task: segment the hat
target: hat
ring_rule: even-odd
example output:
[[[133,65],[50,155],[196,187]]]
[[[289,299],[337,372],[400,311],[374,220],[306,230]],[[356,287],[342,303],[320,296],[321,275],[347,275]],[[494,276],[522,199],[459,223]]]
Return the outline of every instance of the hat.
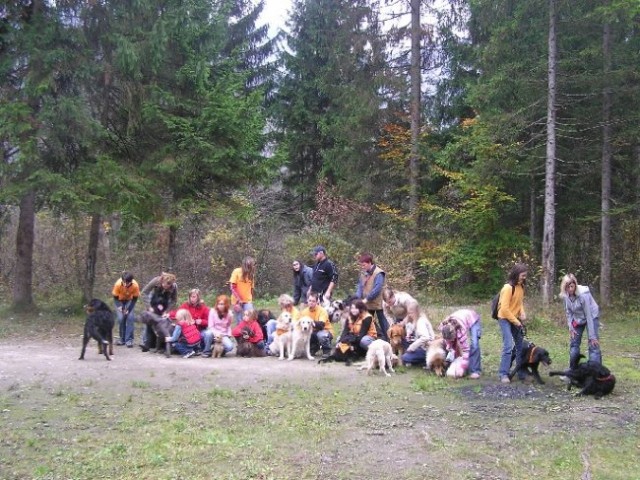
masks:
[[[322,252],[326,254],[326,249],[322,246],[317,246],[313,248],[312,252],[314,255],[320,252]]]

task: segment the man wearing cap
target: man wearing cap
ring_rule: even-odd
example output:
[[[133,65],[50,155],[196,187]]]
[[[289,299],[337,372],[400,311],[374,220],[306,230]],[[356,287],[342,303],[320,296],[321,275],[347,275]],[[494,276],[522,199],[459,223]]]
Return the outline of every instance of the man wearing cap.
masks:
[[[327,301],[331,299],[332,292],[338,280],[338,270],[332,261],[327,258],[326,251],[323,246],[316,246],[312,251],[316,261],[313,271],[310,288],[308,293],[314,292],[318,294],[320,302]]]

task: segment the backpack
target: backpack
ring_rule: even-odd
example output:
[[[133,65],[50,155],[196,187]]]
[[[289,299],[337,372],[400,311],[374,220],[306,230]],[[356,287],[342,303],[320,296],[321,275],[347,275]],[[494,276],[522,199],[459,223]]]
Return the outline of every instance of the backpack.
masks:
[[[491,317],[496,320],[498,320],[499,303],[500,297],[500,292],[498,292],[493,298],[491,302]],[[512,289],[512,296],[515,290],[515,286],[511,285]]]

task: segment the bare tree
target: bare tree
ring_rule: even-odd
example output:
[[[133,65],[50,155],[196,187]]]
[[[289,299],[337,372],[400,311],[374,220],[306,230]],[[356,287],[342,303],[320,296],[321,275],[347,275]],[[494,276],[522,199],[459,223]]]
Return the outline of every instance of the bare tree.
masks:
[[[421,84],[422,80],[421,73],[421,45],[422,31],[420,19],[421,5],[421,0],[411,0],[411,63],[410,67],[411,95],[410,105],[411,117],[411,143],[409,163],[409,205],[410,213],[413,223],[413,240],[416,236],[418,227],[417,221],[418,217],[417,213],[418,195],[419,167],[419,140],[421,125]]]
[[[605,305],[610,305],[611,260],[610,251],[610,242],[611,224],[610,211],[611,189],[611,162],[612,156],[611,133],[611,114],[612,96],[611,89],[608,83],[611,69],[611,25],[606,20],[603,29],[603,70],[605,85],[603,92],[602,117],[603,128],[602,133],[602,150],[601,209],[601,257],[600,280],[600,302]]]
[[[16,271],[14,276],[13,289],[13,308],[18,309],[30,309],[34,307],[33,294],[33,259],[35,227],[35,204],[36,196],[35,191],[31,190],[25,193],[20,202],[20,207],[19,220],[16,238]]]
[[[545,206],[543,227],[542,256],[542,274],[541,281],[542,299],[544,307],[548,307],[552,298],[555,275],[555,194],[556,160],[556,73],[557,61],[556,24],[556,0],[549,0],[548,62],[547,137],[545,175]]]

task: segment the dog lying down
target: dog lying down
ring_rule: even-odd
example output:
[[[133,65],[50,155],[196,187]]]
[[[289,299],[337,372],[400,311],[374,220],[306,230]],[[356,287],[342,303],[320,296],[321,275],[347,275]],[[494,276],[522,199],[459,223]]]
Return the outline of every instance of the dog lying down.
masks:
[[[549,376],[564,376],[569,380],[568,389],[570,390],[573,385],[580,388],[579,396],[588,395],[593,395],[597,399],[612,392],[615,386],[616,380],[615,376],[611,374],[610,370],[600,363],[592,361],[580,362],[577,367],[563,371],[550,371]]]
[[[393,366],[394,359],[397,363],[398,357],[394,354],[393,354],[391,345],[387,342],[378,338],[370,344],[368,348],[364,363],[358,370],[366,370],[369,375],[374,368],[378,367],[381,372],[387,376],[391,376],[387,371],[387,367],[390,373],[394,373]]]

